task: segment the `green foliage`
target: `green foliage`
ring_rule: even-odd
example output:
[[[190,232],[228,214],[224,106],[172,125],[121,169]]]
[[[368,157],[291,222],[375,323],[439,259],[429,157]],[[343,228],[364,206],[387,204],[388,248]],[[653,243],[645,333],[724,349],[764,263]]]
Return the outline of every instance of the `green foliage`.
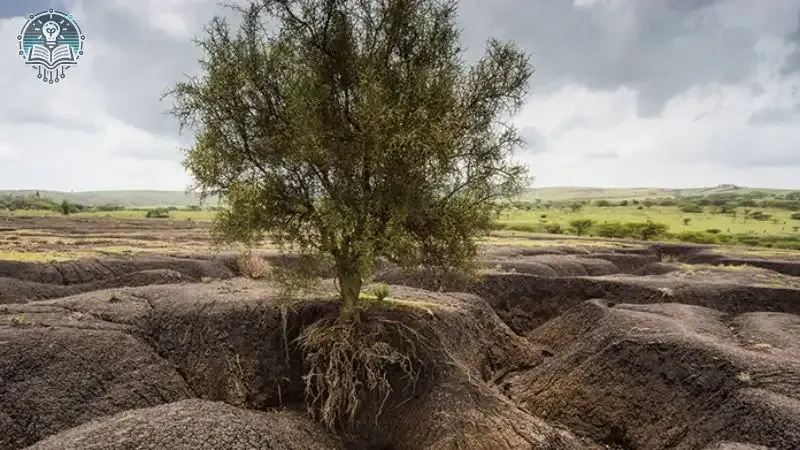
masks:
[[[490,230],[498,213],[498,201],[519,195],[525,183],[525,168],[511,162],[512,150],[523,143],[511,120],[522,104],[532,70],[528,57],[513,44],[489,40],[485,57],[467,67],[456,22],[456,0],[365,2],[350,0],[259,0],[239,9],[243,23],[233,32],[224,20],[215,17],[199,44],[205,55],[200,76],[178,84],[169,92],[175,100],[174,115],[198,136],[184,163],[203,195],[220,194],[224,202],[214,226],[217,239],[255,244],[267,234],[279,245],[334,257],[345,316],[351,313],[364,279],[370,274],[375,258],[383,257],[403,265],[444,265],[468,268],[476,250],[476,239]]]
[[[607,238],[622,238],[631,237],[629,234],[629,228],[624,224],[620,222],[606,222],[602,223],[598,223],[594,225],[592,231],[594,235]]]
[[[673,236],[673,238],[683,242],[687,242],[701,244],[720,244],[720,239],[716,235],[705,232],[695,231],[684,231],[686,232],[681,232]]]
[[[704,211],[703,207],[697,204],[691,203],[692,204],[688,204],[681,207],[680,210],[685,213],[703,213]]]
[[[625,224],[628,229],[631,236],[644,240],[653,240],[666,234],[669,228],[666,224],[652,222],[649,220],[644,223],[629,223]]]
[[[590,219],[577,219],[569,222],[570,230],[579,237],[589,231],[595,223],[595,221]]]
[[[665,235],[669,228],[666,224],[656,223],[649,221],[644,222],[629,222],[625,223],[617,222],[609,222],[592,224],[592,234],[597,236],[609,238],[631,238],[645,240],[651,240]]]
[[[682,221],[684,226],[688,226],[691,221],[691,218],[683,218]]]
[[[65,200],[63,200],[59,206],[59,211],[60,211],[62,215],[69,215],[73,210],[73,208],[69,201]]]
[[[794,213],[790,215],[790,218],[794,220],[800,220],[800,213]]]
[[[560,224],[556,223],[552,224],[548,224],[544,225],[544,229],[546,233],[555,234],[563,234],[564,230]]]
[[[145,217],[147,218],[166,219],[170,217],[170,210],[167,208],[155,208],[147,210]]]
[[[382,301],[389,297],[390,292],[390,288],[386,283],[382,283],[373,290],[373,294],[377,301]]]
[[[749,218],[760,221],[766,221],[770,220],[773,216],[770,214],[766,214],[761,211],[754,211],[749,214]]]

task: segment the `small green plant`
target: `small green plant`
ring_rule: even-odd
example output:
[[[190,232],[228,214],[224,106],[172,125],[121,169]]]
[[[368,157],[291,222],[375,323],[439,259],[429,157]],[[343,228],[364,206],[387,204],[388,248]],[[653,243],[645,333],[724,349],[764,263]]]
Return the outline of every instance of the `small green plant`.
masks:
[[[122,301],[122,300],[116,292],[112,292],[109,296],[108,301],[110,303],[117,303]]]
[[[382,283],[372,291],[377,301],[382,301],[389,297],[390,292],[390,288],[386,283]]]

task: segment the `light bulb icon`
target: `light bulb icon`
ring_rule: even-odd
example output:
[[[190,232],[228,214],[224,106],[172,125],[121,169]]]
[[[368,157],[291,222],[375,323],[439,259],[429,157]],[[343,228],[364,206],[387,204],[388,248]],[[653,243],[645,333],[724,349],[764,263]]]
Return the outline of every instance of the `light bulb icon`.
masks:
[[[57,38],[60,34],[61,28],[55,21],[47,21],[42,27],[42,32],[44,36],[47,45],[55,45]]]

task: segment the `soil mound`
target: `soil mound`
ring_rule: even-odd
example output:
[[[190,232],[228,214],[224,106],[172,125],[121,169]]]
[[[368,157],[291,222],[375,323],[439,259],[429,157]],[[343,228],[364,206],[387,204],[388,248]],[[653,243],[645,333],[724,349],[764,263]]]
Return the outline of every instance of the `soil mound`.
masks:
[[[594,447],[550,426],[513,405],[492,388],[492,382],[508,372],[539,363],[545,355],[511,332],[482,300],[465,294],[444,295],[398,287],[391,291],[398,298],[373,306],[362,316],[362,326],[379,330],[387,324],[402,324],[416,340],[417,363],[421,364],[418,382],[409,391],[404,372],[397,367],[389,371],[394,389],[382,409],[368,399],[354,429],[346,433],[351,448],[437,449],[458,448],[530,448],[547,445],[565,449]],[[336,312],[336,304],[322,299],[281,307],[275,293],[262,285],[236,279],[230,283],[193,285],[191,289],[179,286],[166,286],[140,291],[139,295],[147,296],[153,308],[139,322],[139,334],[162,355],[173,363],[195,393],[201,397],[250,408],[261,409],[282,405],[299,406],[305,401],[302,378],[304,367],[299,350],[292,344],[306,326]],[[375,334],[377,341],[392,342],[398,336]]]
[[[164,449],[187,450],[217,449],[246,450],[257,448],[291,450],[333,450],[343,448],[341,444],[304,415],[286,411],[261,412],[241,409],[222,403],[191,399],[149,408],[122,412],[109,417],[98,419],[55,435],[28,448],[28,450],[110,450],[123,449],[160,450]]]
[[[533,414],[562,424],[577,433],[607,444],[630,449],[695,449],[727,442],[761,445],[779,449],[800,448],[800,361],[797,353],[791,352],[800,341],[800,335],[784,332],[783,326],[797,326],[797,316],[772,313],[753,313],[737,317],[702,307],[669,303],[648,305],[617,305],[612,307],[595,299],[585,303],[530,333],[530,340],[551,350],[556,355],[537,367],[508,376],[505,386],[509,396]],[[764,328],[783,331],[779,340],[763,332]]]
[[[677,272],[669,271],[661,275],[636,276],[621,274],[606,276],[543,276],[520,273],[484,273],[477,279],[471,280],[431,271],[388,270],[376,277],[379,281],[437,291],[469,292],[486,299],[499,316],[517,333],[523,334],[564,313],[571,308],[589,299],[603,299],[616,303],[641,303],[676,302],[713,308],[732,314],[759,311],[770,311],[800,314],[800,288],[746,284],[754,281],[738,278],[724,277],[712,282],[704,277],[686,277],[672,276]]]
[[[225,265],[212,260],[162,257],[154,257],[130,259],[88,259],[48,263],[41,263],[18,261],[0,261],[0,277],[10,278],[37,283],[61,285],[77,285],[113,279],[126,275],[138,272],[154,270],[169,270],[178,272],[192,279],[199,280],[204,277],[221,279],[230,278],[235,274]]]
[[[129,409],[152,406],[191,397],[191,391],[175,369],[148,347],[126,332],[122,326],[52,305],[14,305],[0,312],[0,449],[18,449],[34,443],[48,436],[95,418]]]
[[[227,279],[236,275],[229,262],[223,260],[157,257],[144,259],[81,260],[46,264],[14,261],[0,261],[0,304],[21,303],[32,301],[62,297],[80,293],[112,288],[190,282],[195,282],[205,279]]]

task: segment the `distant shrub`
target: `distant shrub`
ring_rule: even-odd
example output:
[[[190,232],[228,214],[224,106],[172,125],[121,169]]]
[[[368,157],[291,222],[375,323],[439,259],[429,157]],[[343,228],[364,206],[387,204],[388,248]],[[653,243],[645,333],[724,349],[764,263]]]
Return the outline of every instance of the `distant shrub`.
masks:
[[[73,210],[72,206],[68,200],[63,200],[60,205],[59,207],[59,211],[60,211],[62,215],[68,215],[73,212]]]
[[[720,242],[719,238],[715,235],[710,233],[697,231],[688,231],[686,232],[682,232],[675,235],[674,234],[674,238],[680,241],[701,244],[719,244]]]
[[[721,229],[713,228],[711,229],[707,229],[706,232],[712,234],[716,235],[720,234],[722,230]]]
[[[603,223],[594,225],[592,230],[594,235],[602,237],[611,238],[620,238],[629,237],[627,228],[622,223],[618,222],[605,222]]]
[[[189,205],[184,208],[188,211],[192,211],[194,212],[201,211],[202,209],[202,207],[198,205]]]
[[[560,224],[556,223],[552,224],[550,224],[544,225],[545,232],[552,234],[563,234],[564,230]]]
[[[152,218],[165,219],[170,217],[170,210],[167,208],[156,208],[147,210],[146,214],[146,218]]]
[[[125,207],[120,205],[110,204],[106,204],[102,205],[98,205],[93,207],[92,209],[96,211],[103,212],[107,212],[120,211],[125,209]]]
[[[628,223],[624,225],[630,230],[630,236],[643,240],[651,240],[662,236],[668,232],[669,228],[666,224],[652,222],[649,220],[644,223]]]
[[[623,200],[618,204],[623,207],[628,206],[629,202],[628,200]]]
[[[704,211],[703,207],[697,204],[686,204],[688,205],[681,206],[680,211],[686,213],[703,213]]]
[[[767,221],[771,219],[773,215],[769,214],[766,214],[761,211],[754,211],[748,215],[752,219],[760,221]]]
[[[688,226],[691,221],[691,218],[683,218],[683,224],[684,226]]]
[[[791,214],[790,218],[794,220],[800,220],[800,212],[796,213]]]
[[[595,221],[590,219],[576,219],[569,223],[571,231],[578,236],[580,236],[584,234],[594,225]]]
[[[608,200],[600,199],[602,200],[597,200],[595,203],[596,206],[601,207],[607,207],[611,206],[611,202],[608,201]]]

